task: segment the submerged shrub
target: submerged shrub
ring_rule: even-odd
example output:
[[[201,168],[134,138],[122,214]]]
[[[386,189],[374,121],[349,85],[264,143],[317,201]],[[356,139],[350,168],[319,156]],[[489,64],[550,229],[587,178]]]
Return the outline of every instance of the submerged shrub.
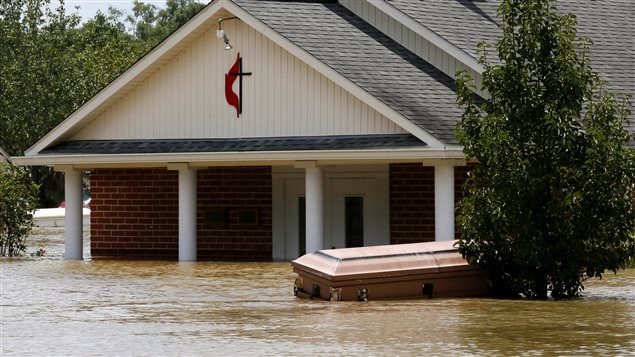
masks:
[[[26,248],[26,238],[32,227],[33,212],[37,208],[38,186],[32,182],[24,169],[11,164],[0,164],[0,256],[17,256],[22,254]]]

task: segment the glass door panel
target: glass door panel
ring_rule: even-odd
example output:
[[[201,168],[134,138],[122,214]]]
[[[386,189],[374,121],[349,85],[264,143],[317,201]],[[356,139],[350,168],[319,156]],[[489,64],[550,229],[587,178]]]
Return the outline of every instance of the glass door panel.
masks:
[[[364,245],[364,198],[359,196],[347,196],[345,199],[345,233],[346,247],[360,247]]]

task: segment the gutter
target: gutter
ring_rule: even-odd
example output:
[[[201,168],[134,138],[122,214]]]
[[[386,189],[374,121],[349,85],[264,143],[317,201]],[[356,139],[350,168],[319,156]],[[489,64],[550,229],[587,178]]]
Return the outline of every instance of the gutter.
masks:
[[[46,165],[72,165],[79,168],[104,167],[167,167],[169,163],[186,162],[194,166],[231,166],[254,165],[280,166],[291,165],[296,161],[314,160],[319,164],[367,163],[416,162],[447,160],[453,160],[466,161],[461,148],[434,149],[430,148],[402,148],[400,149],[388,149],[313,151],[279,151],[204,153],[171,153],[117,154],[76,154],[20,156],[12,158],[17,165],[25,166]]]

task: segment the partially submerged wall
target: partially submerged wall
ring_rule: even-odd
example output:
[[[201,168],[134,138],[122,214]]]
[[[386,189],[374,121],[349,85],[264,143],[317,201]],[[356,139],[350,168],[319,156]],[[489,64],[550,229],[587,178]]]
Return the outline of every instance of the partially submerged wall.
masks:
[[[164,169],[96,169],[91,172],[91,253],[93,257],[111,258],[178,259],[178,172]],[[215,167],[197,171],[197,255],[199,260],[272,260],[272,179],[270,167]],[[390,243],[396,244],[434,241],[434,168],[416,164],[391,164],[390,169]],[[456,167],[455,172],[455,201],[459,201],[469,167]]]
[[[199,171],[198,176],[198,254],[199,260],[209,259],[220,260],[226,259],[253,260],[272,260],[272,176],[270,167],[215,167]]]
[[[412,164],[390,164],[390,230],[391,244],[427,242],[435,240],[435,218],[434,209],[435,204],[434,189],[434,167],[426,166],[416,163]],[[462,189],[471,166],[455,167],[455,206],[463,195]],[[460,238],[460,232],[455,232],[456,239]]]
[[[435,237],[434,191],[434,168],[416,164],[390,164],[390,232],[391,244],[399,244],[434,241]]]
[[[96,169],[91,172],[91,255],[96,258],[109,258],[178,259],[178,172],[161,169]],[[198,260],[271,260],[272,255],[271,196],[271,171],[269,167],[228,167],[224,168],[211,168],[197,172],[198,180],[197,198]]]
[[[139,258],[178,258],[178,172],[161,169],[96,169],[91,172],[91,256],[96,257]]]

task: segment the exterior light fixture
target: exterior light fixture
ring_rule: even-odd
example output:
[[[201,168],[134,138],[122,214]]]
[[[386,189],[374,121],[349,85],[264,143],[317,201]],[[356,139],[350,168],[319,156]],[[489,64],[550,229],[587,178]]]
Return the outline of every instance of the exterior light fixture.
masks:
[[[238,17],[233,16],[235,17],[221,18],[218,21],[218,28],[216,33],[218,38],[222,38],[225,46],[224,47],[225,50],[229,50],[233,48],[233,47],[230,43],[228,38],[226,34],[222,28],[222,22],[226,20],[237,19]]]

